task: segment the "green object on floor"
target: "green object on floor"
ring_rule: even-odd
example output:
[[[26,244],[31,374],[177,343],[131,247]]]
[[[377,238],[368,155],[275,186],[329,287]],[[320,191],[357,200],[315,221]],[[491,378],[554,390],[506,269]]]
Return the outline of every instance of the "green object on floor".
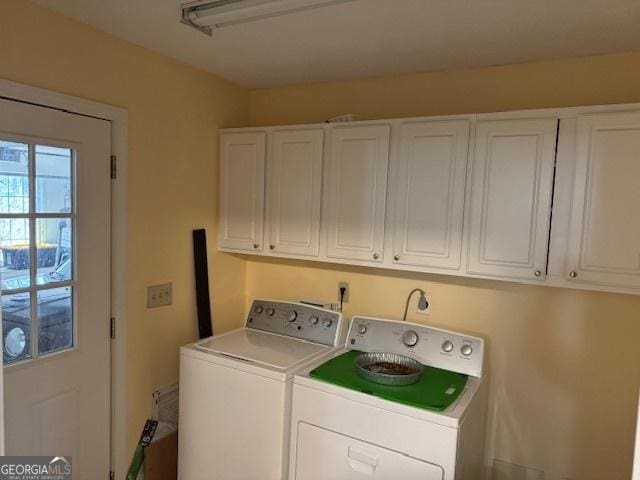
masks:
[[[126,480],[136,480],[144,462],[144,450],[151,442],[155,434],[159,421],[148,419],[145,423],[144,427],[133,457],[130,467],[126,476]]]
[[[126,477],[126,480],[136,480],[141,469],[144,461],[144,449],[141,445],[137,445],[134,454],[129,470]]]
[[[437,411],[444,411],[459,397],[466,385],[468,376],[463,374],[426,366],[420,380],[416,383],[404,386],[390,386],[373,383],[360,377],[353,362],[361,352],[353,350],[347,352],[328,361],[311,371],[309,376],[340,386],[395,402],[423,409]]]

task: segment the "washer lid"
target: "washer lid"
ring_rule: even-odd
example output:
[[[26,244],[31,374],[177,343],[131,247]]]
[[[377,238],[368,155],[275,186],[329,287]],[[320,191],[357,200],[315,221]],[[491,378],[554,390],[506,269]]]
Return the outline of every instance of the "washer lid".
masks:
[[[286,371],[327,351],[329,347],[322,345],[266,332],[242,328],[231,332],[208,339],[196,345],[196,349],[230,357],[275,368],[279,370]]]

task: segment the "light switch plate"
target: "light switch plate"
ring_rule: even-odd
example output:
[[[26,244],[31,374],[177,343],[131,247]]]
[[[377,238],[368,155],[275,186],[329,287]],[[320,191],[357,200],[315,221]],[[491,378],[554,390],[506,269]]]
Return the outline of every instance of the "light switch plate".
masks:
[[[172,304],[172,283],[164,283],[166,284],[153,285],[147,287],[147,308],[153,308],[170,305]]]

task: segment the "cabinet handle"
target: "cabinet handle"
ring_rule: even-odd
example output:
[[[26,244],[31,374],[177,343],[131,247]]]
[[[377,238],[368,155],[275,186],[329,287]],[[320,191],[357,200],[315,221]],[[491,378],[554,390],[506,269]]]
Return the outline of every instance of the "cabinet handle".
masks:
[[[399,261],[400,260],[400,256],[398,255],[396,255],[393,257],[395,261]]]
[[[270,245],[269,249],[270,248],[272,250],[276,249],[275,248],[275,245]]]
[[[377,260],[378,258],[379,260],[379,255],[378,253],[374,253],[373,255],[373,259]]]
[[[254,243],[253,246],[254,250],[255,249],[259,248],[259,244],[258,243]]]
[[[536,270],[534,273],[534,274],[536,277],[540,277],[542,274],[543,273],[539,270]]]
[[[576,271],[572,271],[569,273],[569,277],[572,278],[576,278],[578,275]]]

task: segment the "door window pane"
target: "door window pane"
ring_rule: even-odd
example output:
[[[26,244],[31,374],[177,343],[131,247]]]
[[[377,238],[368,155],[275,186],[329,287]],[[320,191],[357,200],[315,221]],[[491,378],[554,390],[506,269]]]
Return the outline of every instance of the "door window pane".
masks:
[[[37,304],[38,326],[38,351],[40,355],[57,351],[72,347],[73,341],[72,287],[67,287],[48,289],[38,291]]]
[[[72,209],[72,167],[72,153],[70,149],[37,145],[35,149],[36,175],[36,213],[70,213]]]
[[[3,347],[3,360],[5,365],[31,357],[31,347],[30,343],[31,331],[30,302],[30,293],[26,292],[15,294],[2,296],[2,317]]]
[[[28,163],[29,159],[28,150],[28,145],[14,142],[0,140],[0,213],[10,213],[15,214],[28,213],[29,209],[29,185],[28,176],[29,172]]]
[[[69,218],[49,218],[45,219],[37,219],[36,228],[38,260],[37,271],[37,285],[45,284],[55,282],[67,281],[72,279],[72,220]]]
[[[14,218],[8,219],[0,219],[0,250],[1,254],[0,263],[1,287],[2,291],[13,290],[20,288],[25,288],[30,286],[30,269],[29,222],[28,218]]]

